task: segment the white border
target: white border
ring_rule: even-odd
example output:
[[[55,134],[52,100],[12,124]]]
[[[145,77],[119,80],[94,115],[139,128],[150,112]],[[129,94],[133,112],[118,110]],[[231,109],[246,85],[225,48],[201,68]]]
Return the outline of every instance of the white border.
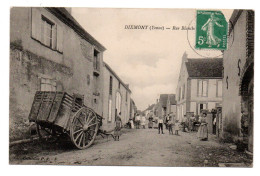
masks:
[[[0,100],[1,106],[0,131],[1,139],[1,157],[0,161],[1,171],[2,175],[12,175],[27,176],[32,175],[36,176],[57,175],[67,175],[71,176],[84,175],[106,175],[155,175],[203,175],[219,175],[223,174],[228,175],[256,175],[257,170],[259,170],[259,134],[259,130],[258,126],[260,123],[259,117],[255,115],[255,137],[254,135],[255,142],[254,146],[255,150],[254,155],[254,169],[241,169],[235,168],[230,169],[208,168],[188,168],[158,167],[87,167],[65,166],[9,166],[9,147],[8,145],[9,137],[8,133],[9,129],[9,72],[9,31],[10,7],[15,6],[58,6],[77,7],[81,6],[90,7],[102,7],[145,8],[188,8],[211,9],[252,9],[258,10],[257,1],[248,0],[243,2],[222,0],[215,1],[203,0],[189,1],[185,0],[181,1],[163,0],[150,0],[146,1],[138,0],[94,0],[96,1],[85,0],[81,1],[77,0],[11,0],[7,2],[2,0],[1,7],[1,48],[1,75],[2,79]],[[259,92],[255,91],[255,114],[260,114],[258,109],[259,101]],[[255,68],[259,68],[258,61],[258,52],[256,49],[255,58]],[[255,90],[260,90],[259,89],[259,82],[256,75],[255,77]],[[255,48],[258,48],[257,43],[258,36],[256,33]],[[259,76],[259,69],[255,69],[255,74]],[[256,20],[255,32],[259,26]]]

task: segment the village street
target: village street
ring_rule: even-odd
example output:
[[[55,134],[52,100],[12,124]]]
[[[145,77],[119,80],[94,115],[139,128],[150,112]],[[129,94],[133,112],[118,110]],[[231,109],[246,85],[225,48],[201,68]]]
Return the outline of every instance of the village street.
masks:
[[[10,164],[36,164],[59,165],[109,165],[132,166],[180,166],[184,167],[197,166],[206,166],[210,167],[213,166],[218,167],[218,163],[244,163],[243,166],[249,166],[252,161],[252,158],[244,153],[240,153],[229,148],[229,144],[224,144],[217,142],[217,139],[213,136],[209,136],[209,141],[199,141],[196,137],[196,133],[188,133],[180,132],[180,136],[169,135],[167,130],[164,134],[158,134],[157,129],[123,129],[123,133],[121,137],[120,141],[114,141],[111,136],[107,139],[104,139],[99,136],[90,148],[83,150],[79,150],[75,149],[71,146],[68,147],[66,143],[62,144],[46,144],[42,146],[38,143],[15,146],[10,148]]]

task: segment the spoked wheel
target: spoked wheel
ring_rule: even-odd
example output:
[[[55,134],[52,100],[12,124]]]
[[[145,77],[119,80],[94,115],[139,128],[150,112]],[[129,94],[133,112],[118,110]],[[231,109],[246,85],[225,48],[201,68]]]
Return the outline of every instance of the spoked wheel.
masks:
[[[88,148],[94,141],[97,134],[99,124],[98,123],[98,119],[96,113],[92,110],[86,107],[83,107],[75,113],[70,129],[70,136],[73,143],[77,148],[82,149]]]
[[[58,140],[58,136],[57,138],[55,131],[53,129],[47,128],[46,128],[42,126],[37,123],[36,128],[37,126],[37,133],[39,137],[40,140],[44,140],[44,139],[49,142],[54,142]]]

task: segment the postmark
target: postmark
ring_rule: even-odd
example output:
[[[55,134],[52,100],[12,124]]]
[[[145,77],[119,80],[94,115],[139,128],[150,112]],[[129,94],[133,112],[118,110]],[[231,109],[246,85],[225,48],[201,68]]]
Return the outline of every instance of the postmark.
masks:
[[[196,25],[196,41],[195,48],[198,49],[209,49],[222,50],[226,50],[227,48],[228,28],[228,24],[224,16],[221,11],[213,11],[197,10]]]

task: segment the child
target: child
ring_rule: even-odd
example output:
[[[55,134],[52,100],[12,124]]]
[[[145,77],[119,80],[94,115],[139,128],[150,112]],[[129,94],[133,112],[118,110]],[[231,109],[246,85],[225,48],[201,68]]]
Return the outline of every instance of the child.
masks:
[[[168,125],[169,135],[171,135],[172,134],[173,136],[173,128],[172,130],[173,122],[171,116],[168,121]]]
[[[178,120],[176,120],[175,123],[175,135],[180,135],[178,133],[179,129],[179,125],[180,125]]]
[[[122,123],[121,118],[121,112],[120,112],[116,119],[115,124],[114,134],[115,138],[114,137],[115,141],[117,141],[115,140],[119,141],[119,138],[121,134]]]

